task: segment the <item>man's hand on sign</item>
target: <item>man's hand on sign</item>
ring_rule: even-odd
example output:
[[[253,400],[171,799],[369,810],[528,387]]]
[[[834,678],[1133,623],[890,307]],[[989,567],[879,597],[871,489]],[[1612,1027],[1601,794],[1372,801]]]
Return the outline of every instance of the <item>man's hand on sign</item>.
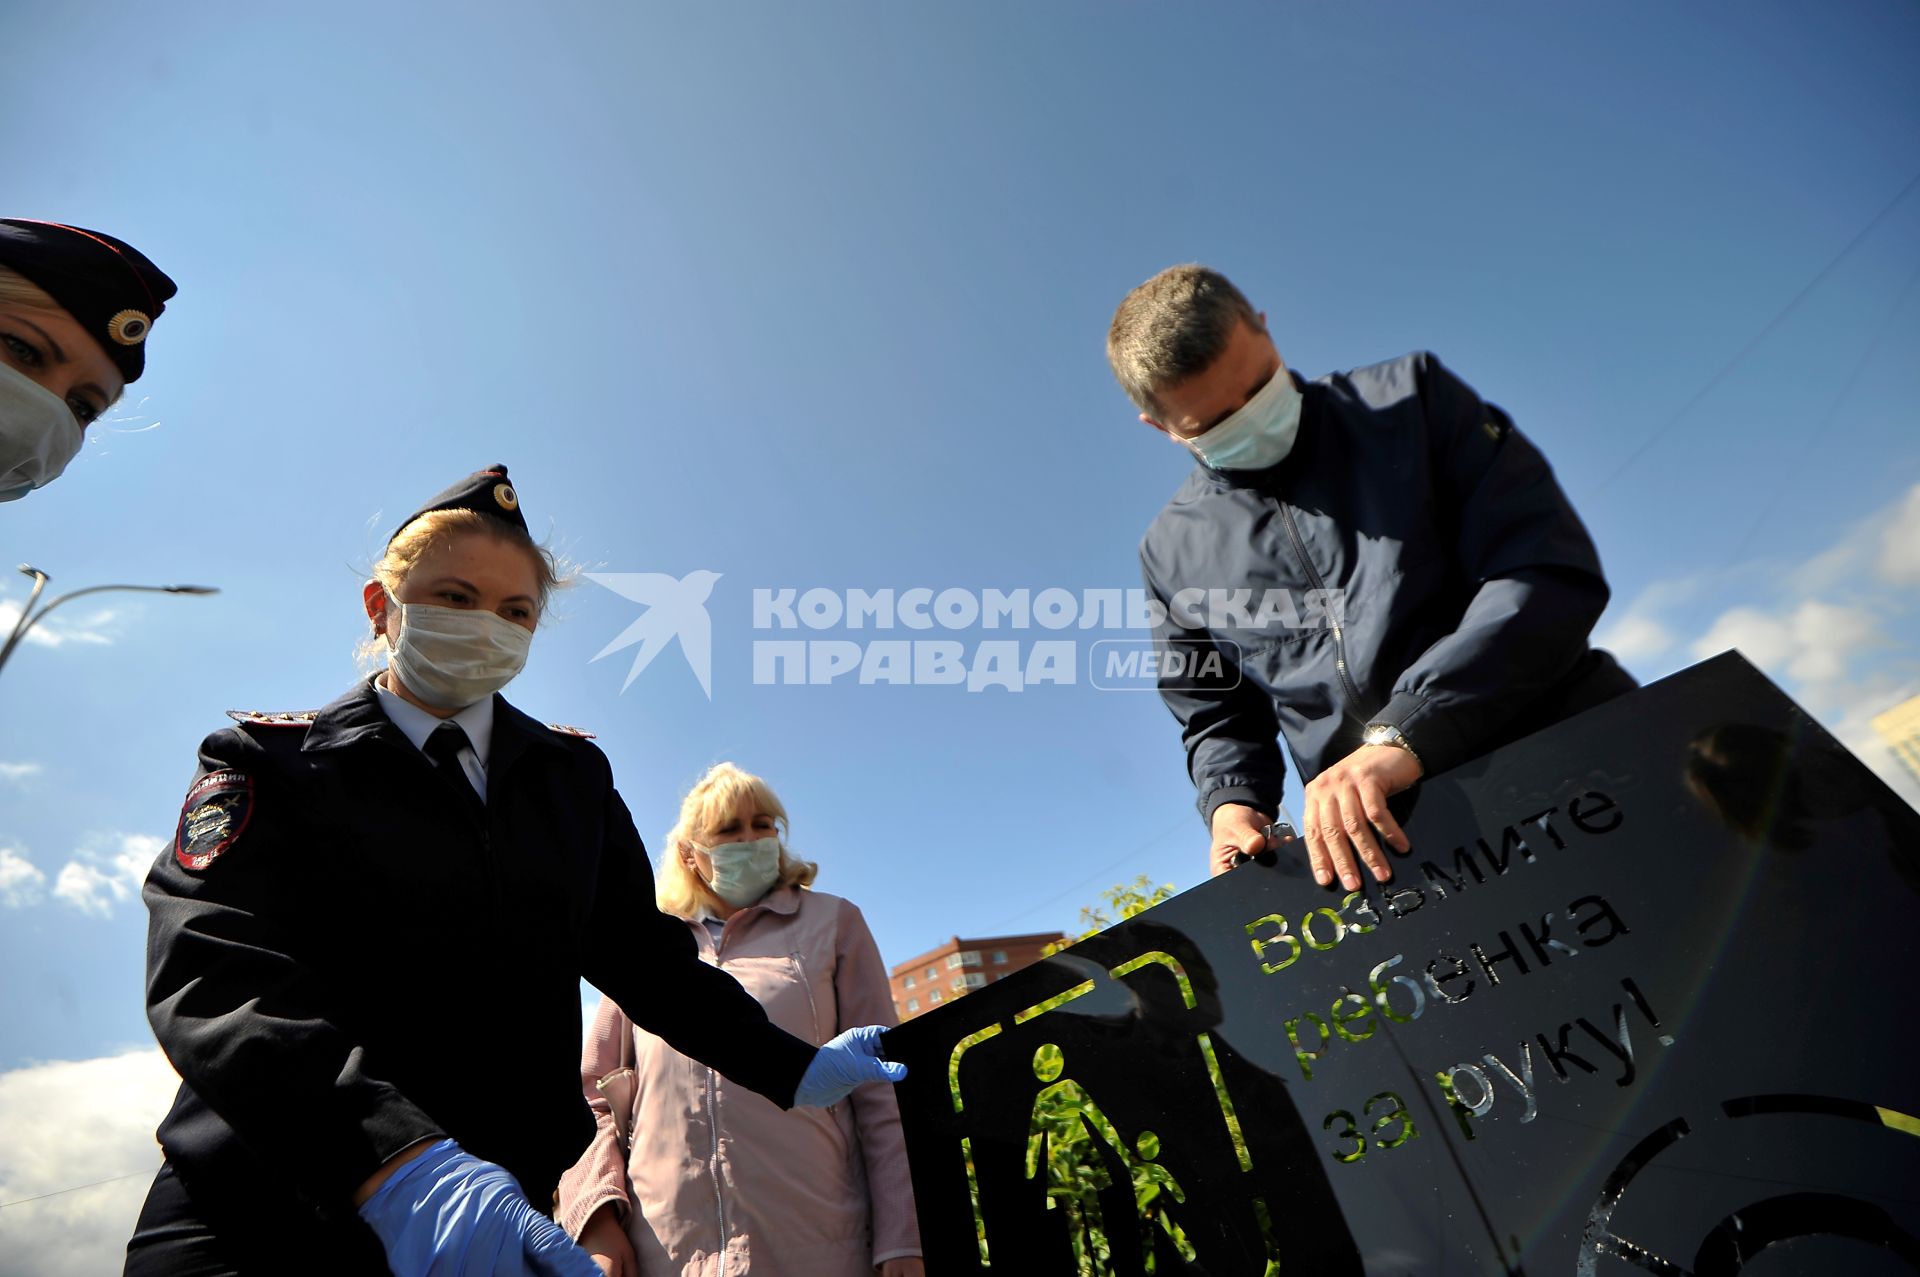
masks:
[[[1216,808],[1211,819],[1212,844],[1209,853],[1209,867],[1211,876],[1217,876],[1236,866],[1240,861],[1237,857],[1252,858],[1267,847],[1266,830],[1273,818],[1245,805],[1228,803]]]
[[[1388,808],[1386,798],[1412,786],[1423,774],[1422,765],[1410,751],[1389,745],[1364,745],[1315,777],[1303,790],[1303,831],[1315,880],[1325,887],[1337,878],[1348,891],[1361,887],[1360,865],[1363,861],[1378,882],[1391,881],[1392,871],[1380,842],[1404,855],[1411,845]]]

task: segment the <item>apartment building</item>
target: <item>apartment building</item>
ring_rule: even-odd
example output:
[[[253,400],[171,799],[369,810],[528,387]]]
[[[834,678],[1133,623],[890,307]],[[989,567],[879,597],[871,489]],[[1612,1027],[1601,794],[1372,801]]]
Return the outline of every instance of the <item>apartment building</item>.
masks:
[[[896,1012],[903,1022],[949,1001],[1006,976],[1038,960],[1046,947],[1064,938],[1056,931],[984,938],[951,938],[947,943],[890,969],[891,992]]]

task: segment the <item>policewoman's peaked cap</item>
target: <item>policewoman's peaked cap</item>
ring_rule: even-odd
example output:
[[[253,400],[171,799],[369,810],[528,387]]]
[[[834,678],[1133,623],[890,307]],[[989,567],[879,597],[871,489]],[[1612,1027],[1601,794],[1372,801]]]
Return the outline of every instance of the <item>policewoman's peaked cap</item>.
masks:
[[[431,512],[447,510],[469,510],[499,519],[525,533],[530,531],[521,510],[517,492],[509,479],[506,465],[495,466],[475,472],[439,493],[405,519],[389,537],[389,544],[414,521]]]
[[[118,367],[126,383],[135,381],[144,371],[146,339],[168,300],[177,293],[176,283],[136,249],[111,235],[65,224],[28,219],[0,218],[0,266],[8,267],[43,290],[72,315]]]

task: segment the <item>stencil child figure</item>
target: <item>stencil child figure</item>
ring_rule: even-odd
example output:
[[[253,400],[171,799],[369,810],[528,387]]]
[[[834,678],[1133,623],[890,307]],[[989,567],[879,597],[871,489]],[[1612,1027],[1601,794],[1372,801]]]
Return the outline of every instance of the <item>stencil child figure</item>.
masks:
[[[1153,1131],[1142,1131],[1135,1141],[1139,1159],[1131,1162],[1131,1174],[1135,1200],[1139,1215],[1142,1254],[1146,1274],[1156,1274],[1156,1240],[1153,1232],[1156,1223],[1167,1235],[1184,1261],[1193,1262],[1197,1255],[1180,1225],[1165,1211],[1162,1196],[1170,1197],[1174,1203],[1185,1204],[1186,1195],[1172,1173],[1156,1162],[1160,1151],[1160,1141]]]

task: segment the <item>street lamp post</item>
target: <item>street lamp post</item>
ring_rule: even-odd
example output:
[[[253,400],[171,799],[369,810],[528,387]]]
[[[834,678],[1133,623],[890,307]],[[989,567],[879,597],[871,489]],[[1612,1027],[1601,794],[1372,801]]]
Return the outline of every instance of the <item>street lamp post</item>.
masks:
[[[0,668],[4,668],[6,661],[28,632],[53,609],[70,600],[84,595],[110,591],[154,592],[187,595],[209,595],[219,593],[217,587],[190,585],[148,586],[144,585],[116,584],[87,587],[55,597],[34,612],[34,607],[50,578],[49,574],[24,563],[17,570],[34,579],[34,586],[4,646],[0,646]]]

